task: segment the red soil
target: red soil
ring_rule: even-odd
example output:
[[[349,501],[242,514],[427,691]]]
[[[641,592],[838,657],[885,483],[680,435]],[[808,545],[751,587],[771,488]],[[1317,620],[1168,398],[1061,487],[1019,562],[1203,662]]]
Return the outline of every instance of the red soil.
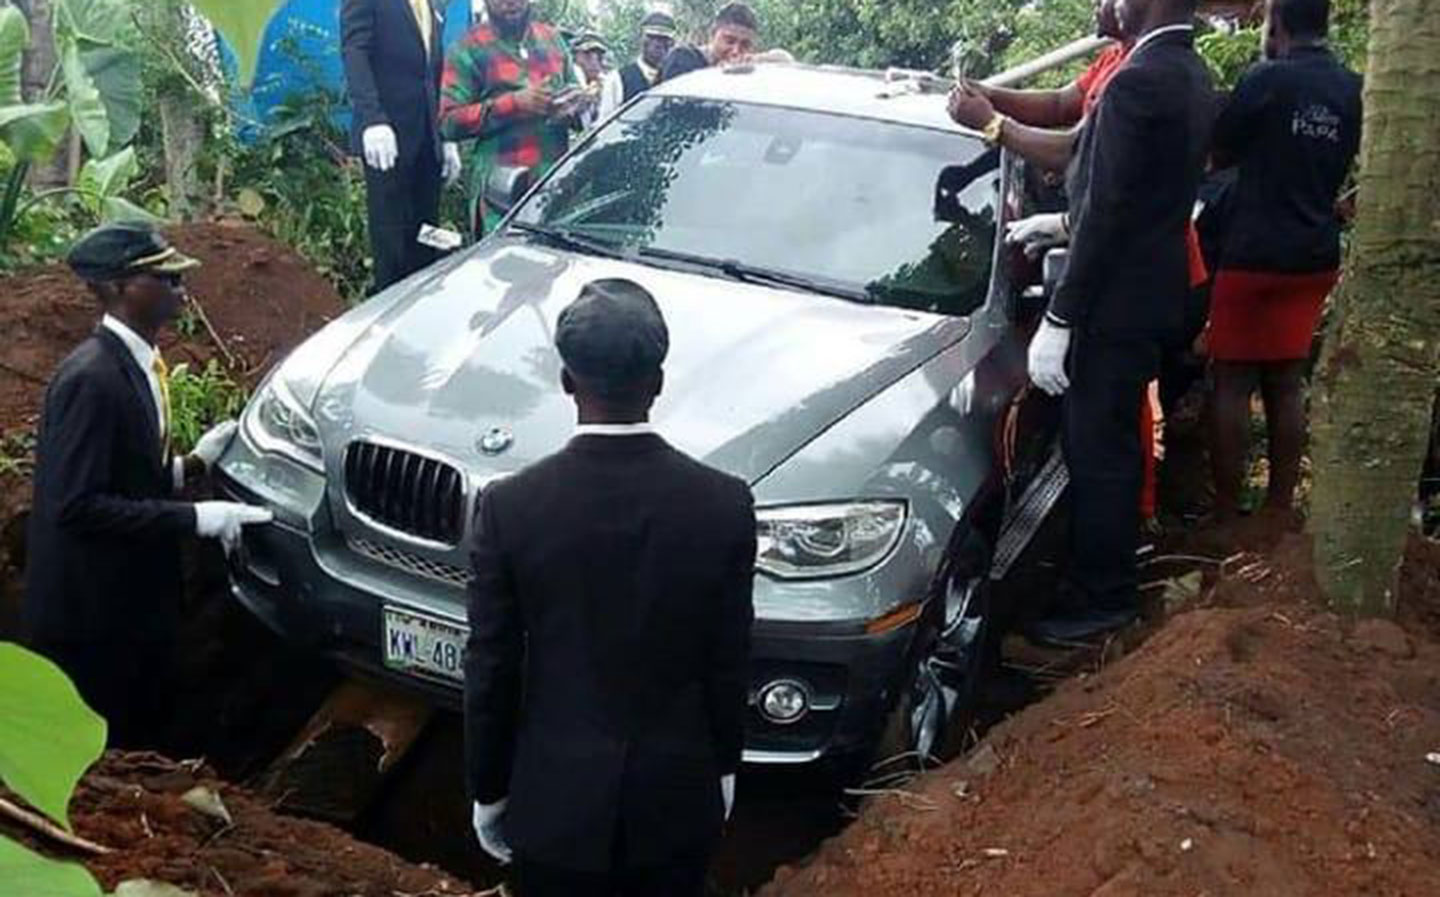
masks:
[[[782,869],[764,896],[797,895],[1003,895],[1007,897],[1259,895],[1440,895],[1440,768],[1425,758],[1440,748],[1440,546],[1416,541],[1403,578],[1401,625],[1380,620],[1353,625],[1321,609],[1308,569],[1308,548],[1301,538],[1288,535],[1270,555],[1232,563],[1196,609],[1176,616],[1136,652],[1094,675],[1069,682],[1053,696],[994,729],[977,754],[928,775],[910,787],[921,799],[881,796],[869,802],[856,823],[800,868]]]

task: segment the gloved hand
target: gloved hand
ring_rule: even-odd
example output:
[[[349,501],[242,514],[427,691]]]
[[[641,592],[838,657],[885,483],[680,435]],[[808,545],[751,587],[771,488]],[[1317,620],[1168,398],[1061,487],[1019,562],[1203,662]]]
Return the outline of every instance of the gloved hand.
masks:
[[[1028,256],[1035,257],[1046,249],[1056,246],[1064,245],[1069,242],[1069,233],[1066,221],[1066,216],[1062,213],[1047,213],[1034,215],[1020,220],[1009,222],[1006,227],[1006,242],[1012,244],[1021,244]]]
[[[443,146],[443,155],[444,155],[442,172],[445,184],[454,184],[461,176],[463,172],[463,164],[458,144],[453,142],[446,142]]]
[[[398,144],[396,134],[391,126],[382,124],[368,127],[362,133],[362,145],[364,160],[369,167],[381,172],[386,172],[393,169],[398,159]]]
[[[736,778],[735,774],[728,774],[721,777],[721,789],[724,806],[724,818],[728,823],[732,814],[735,798]]]
[[[228,420],[214,426],[199,439],[190,455],[201,461],[208,470],[218,461],[230,444],[238,428],[237,422],[233,420]]]
[[[503,799],[497,803],[484,806],[476,801],[473,805],[472,823],[478,842],[483,850],[502,865],[508,865],[512,860],[512,852],[502,831],[503,822],[508,799]]]
[[[240,543],[242,528],[247,525],[268,523],[273,520],[273,514],[270,510],[232,502],[212,501],[195,504],[197,535],[203,538],[214,538],[219,540],[227,555],[231,554]]]
[[[1071,337],[1070,329],[1055,325],[1048,320],[1043,320],[1030,344],[1028,355],[1028,369],[1030,377],[1037,387],[1051,396],[1060,396],[1068,389],[1069,383],[1065,368]]]

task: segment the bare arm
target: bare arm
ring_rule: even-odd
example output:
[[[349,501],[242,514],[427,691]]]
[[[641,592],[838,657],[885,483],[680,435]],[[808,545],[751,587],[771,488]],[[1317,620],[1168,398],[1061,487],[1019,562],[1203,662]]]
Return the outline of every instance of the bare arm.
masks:
[[[1076,84],[1072,83],[1063,88],[1055,90],[1018,90],[996,87],[983,86],[982,90],[990,100],[995,110],[1023,124],[1036,128],[1063,128],[1075,125],[1083,115],[1083,94]]]
[[[1052,130],[1024,125],[1012,118],[1005,121],[1001,129],[1000,142],[1008,149],[1016,153],[1035,166],[1050,171],[1063,171],[1069,164],[1079,132],[1079,125],[1063,130]]]

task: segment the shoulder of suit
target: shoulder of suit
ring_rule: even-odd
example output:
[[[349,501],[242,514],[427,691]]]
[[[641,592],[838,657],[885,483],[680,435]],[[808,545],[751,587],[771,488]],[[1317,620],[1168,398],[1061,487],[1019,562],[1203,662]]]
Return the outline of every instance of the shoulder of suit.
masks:
[[[74,348],[57,366],[51,379],[51,389],[70,389],[87,387],[98,390],[108,390],[116,380],[115,374],[116,366],[112,355],[105,347],[99,334],[92,334]]]

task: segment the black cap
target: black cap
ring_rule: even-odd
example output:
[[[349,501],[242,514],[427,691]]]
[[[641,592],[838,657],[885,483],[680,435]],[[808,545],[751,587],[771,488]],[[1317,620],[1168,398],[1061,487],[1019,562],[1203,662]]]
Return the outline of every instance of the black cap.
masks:
[[[608,52],[608,48],[602,36],[595,31],[585,31],[578,35],[571,43],[571,52],[599,51]]]
[[[668,329],[658,305],[652,295],[637,283],[623,279],[605,279],[586,284],[578,298],[561,313],[555,330],[555,344],[566,369],[588,387],[602,393],[623,392],[660,371],[669,349]]]
[[[641,23],[641,31],[642,35],[668,38],[673,39],[677,38],[678,31],[675,20],[670,14],[659,11],[655,11],[646,15]]]
[[[152,224],[141,222],[121,222],[103,225],[84,235],[71,249],[66,261],[78,276],[87,281],[107,281],[120,279],[142,273],[178,273],[198,267],[200,262],[177,251]]]

